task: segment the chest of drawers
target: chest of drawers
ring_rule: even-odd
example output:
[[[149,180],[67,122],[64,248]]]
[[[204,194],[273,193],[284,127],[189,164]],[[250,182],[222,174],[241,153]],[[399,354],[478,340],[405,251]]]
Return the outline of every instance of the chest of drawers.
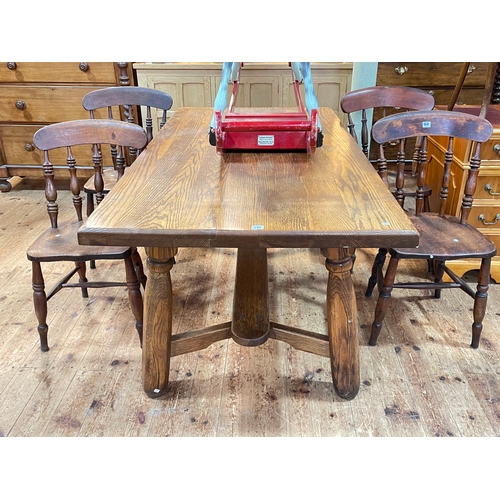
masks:
[[[434,97],[436,105],[442,105],[447,106],[451,100],[463,66],[463,62],[379,62],[378,66],[376,84],[380,86],[403,86],[419,88],[428,92]],[[481,105],[483,96],[488,67],[488,62],[470,63],[468,72],[456,103],[458,105]],[[397,154],[397,146],[389,143],[386,147],[386,158],[395,159]],[[371,158],[376,158],[378,154],[377,147],[372,141],[370,152]],[[382,116],[379,109],[374,114],[374,120],[378,120]]]
[[[470,224],[477,228],[491,240],[500,250],[500,105],[490,105],[486,118],[494,125],[494,133],[489,140],[481,146],[481,164],[473,204],[468,220]],[[455,139],[454,154],[451,170],[451,175],[446,213],[458,217],[464,191],[467,171],[470,167],[470,162],[473,144],[469,141]],[[446,146],[446,138],[430,137],[428,143],[428,152],[429,166],[427,173],[426,182],[432,189],[430,205],[432,211],[439,211],[439,187],[436,179],[437,173],[443,169]],[[460,261],[447,262],[448,267],[458,275],[463,276],[466,272],[479,268],[477,262],[464,260]],[[492,261],[491,276],[496,282],[500,284],[500,256],[496,256]],[[455,106],[456,111],[468,112],[479,115],[480,106]]]
[[[87,119],[89,114],[82,106],[82,99],[85,94],[93,90],[109,86],[126,85],[135,85],[132,63],[91,62],[87,63],[69,62],[54,63],[38,62],[0,63],[0,191],[8,191],[12,188],[8,178],[15,176],[42,176],[43,156],[32,143],[33,135],[38,129],[47,124],[76,119]],[[89,158],[89,169],[79,170],[79,176],[90,177],[93,172]],[[59,156],[55,157],[58,165],[66,165],[65,152],[61,151]],[[67,176],[66,168],[56,167],[56,176]],[[96,115],[101,118],[106,117],[104,112]]]

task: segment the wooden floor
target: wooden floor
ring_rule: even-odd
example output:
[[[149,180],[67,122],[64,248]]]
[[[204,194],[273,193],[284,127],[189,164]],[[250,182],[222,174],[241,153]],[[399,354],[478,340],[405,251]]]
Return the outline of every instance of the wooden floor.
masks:
[[[342,401],[333,391],[329,359],[295,350],[286,344],[271,340],[257,348],[242,347],[231,341],[219,342],[200,352],[179,356],[172,360],[168,395],[155,400],[147,398],[141,388],[141,352],[124,288],[89,290],[89,299],[82,299],[79,290],[63,290],[49,302],[49,353],[40,352],[31,292],[31,269],[24,250],[47,223],[44,194],[39,182],[22,180],[8,193],[0,193],[0,285],[0,436],[414,436],[500,436],[500,285],[492,285],[480,349],[469,348],[472,300],[461,291],[445,291],[439,301],[415,291],[396,291],[377,347],[366,345],[376,299],[364,298],[364,289],[375,250],[358,250],[353,278],[357,297],[360,329],[361,389],[354,401]],[[172,273],[174,292],[174,333],[229,321],[236,253],[233,249],[181,249]],[[272,320],[326,334],[324,310],[327,273],[318,250],[270,250],[269,268]],[[97,269],[88,271],[119,280],[123,274],[121,264],[99,264]],[[62,265],[45,266],[47,282],[54,281],[63,273]],[[426,270],[408,266],[404,272],[420,275]],[[69,196],[68,192],[61,193],[60,201]]]

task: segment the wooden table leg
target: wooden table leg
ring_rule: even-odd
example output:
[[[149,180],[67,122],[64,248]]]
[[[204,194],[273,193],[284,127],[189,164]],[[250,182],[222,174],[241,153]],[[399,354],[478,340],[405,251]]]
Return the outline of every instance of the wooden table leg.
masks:
[[[333,382],[335,390],[340,397],[347,400],[353,399],[358,393],[360,384],[359,361],[359,348],[357,310],[355,294],[350,271],[352,266],[352,256],[354,249],[350,248],[331,249],[322,249],[322,253],[326,258],[326,267],[329,272],[327,291],[327,312],[329,343]]]
[[[149,272],[144,295],[143,342],[142,355],[143,389],[150,398],[157,398],[166,392],[168,382],[171,350],[172,318],[172,287],[170,271],[174,263],[174,259],[177,249],[171,248],[146,248],[147,260],[147,267]]]
[[[232,337],[234,341],[241,345],[250,346],[262,345],[269,337],[270,327],[267,259],[267,250],[263,248],[239,248],[238,252],[235,284],[233,306]]]

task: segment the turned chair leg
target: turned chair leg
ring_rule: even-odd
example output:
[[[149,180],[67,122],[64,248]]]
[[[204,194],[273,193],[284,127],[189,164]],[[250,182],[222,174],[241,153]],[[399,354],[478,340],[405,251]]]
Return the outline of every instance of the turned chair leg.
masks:
[[[125,263],[126,277],[130,305],[136,321],[136,327],[139,337],[141,347],[142,347],[143,329],[143,300],[133,258],[129,257],[124,260]]]
[[[434,282],[437,283],[442,283],[442,278],[444,274],[444,264],[446,264],[442,261],[436,261],[434,265]],[[435,289],[434,292],[434,297],[437,299],[441,298],[441,289]]]
[[[474,321],[472,325],[472,335],[471,348],[478,348],[481,334],[483,327],[483,321],[486,311],[490,276],[491,258],[486,259],[482,259],[481,267],[479,273],[477,289],[474,299],[474,304],[473,315]]]
[[[145,289],[147,280],[147,278],[144,272],[144,269],[142,260],[140,255],[139,254],[137,249],[135,249],[134,254],[133,252],[132,258],[134,262],[138,279],[142,285],[144,290]]]
[[[95,207],[94,204],[94,197],[92,193],[87,193],[86,199],[87,203],[87,218],[93,212]],[[90,262],[90,266],[91,270],[96,268],[95,261],[93,260],[91,261]]]
[[[78,268],[79,281],[81,283],[85,283],[89,281],[86,277],[86,264],[83,260],[82,262],[77,262],[75,263],[77,268]],[[81,291],[83,299],[84,298],[88,298],[88,288],[84,287],[81,287]]]
[[[380,292],[382,281],[383,283],[383,269],[388,251],[388,250],[384,248],[380,248],[375,258],[372,268],[372,272],[368,282],[367,288],[365,293],[365,297],[371,297],[375,285],[378,285],[379,292]]]
[[[45,286],[43,276],[41,269],[41,263],[32,261],[32,282],[34,306],[35,311],[38,321],[38,331],[40,339],[40,347],[42,352],[45,352],[49,350],[48,343],[48,326],[46,322],[47,314],[47,299],[45,291]]]
[[[371,334],[369,342],[369,345],[375,346],[382,327],[382,323],[386,315],[392,291],[399,262],[399,258],[391,257],[377,302],[375,310],[375,317],[372,325]]]

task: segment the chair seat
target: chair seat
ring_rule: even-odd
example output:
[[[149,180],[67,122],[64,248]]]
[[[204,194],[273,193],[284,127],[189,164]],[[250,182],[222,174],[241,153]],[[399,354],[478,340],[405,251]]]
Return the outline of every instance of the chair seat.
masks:
[[[465,258],[489,258],[496,255],[496,247],[492,242],[475,228],[469,224],[460,224],[459,219],[448,215],[442,217],[435,213],[426,212],[418,216],[408,216],[420,234],[420,240],[418,248],[392,248],[390,254],[398,258],[414,258],[444,260],[449,260]]]
[[[102,174],[103,176],[104,187],[103,192],[107,193],[113,188],[116,183],[118,179],[118,171],[112,167],[103,168]],[[84,192],[91,194],[95,194],[96,192],[94,182],[95,177],[94,175],[88,179],[83,188]]]
[[[40,235],[27,251],[27,256],[28,260],[41,262],[62,261],[79,261],[109,259],[122,259],[132,255],[132,248],[124,246],[95,246],[79,245],[77,238],[77,231],[84,222],[73,221],[60,223],[57,229],[50,228]]]

